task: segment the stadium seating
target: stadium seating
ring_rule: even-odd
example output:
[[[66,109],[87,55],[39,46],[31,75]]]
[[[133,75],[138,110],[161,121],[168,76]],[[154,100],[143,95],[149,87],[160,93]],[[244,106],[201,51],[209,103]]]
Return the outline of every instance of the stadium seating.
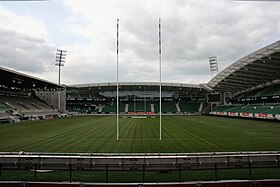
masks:
[[[241,94],[238,95],[233,98],[235,99],[243,99],[254,98],[268,96],[280,95],[280,85],[278,84],[275,85],[266,87],[262,88],[261,88],[254,90]]]
[[[200,105],[201,107],[201,113],[208,105],[208,103],[204,102],[194,102],[196,101],[183,102],[179,104],[177,102],[177,104],[173,101],[166,101],[162,102],[162,112],[165,113],[194,113],[199,112]],[[119,111],[120,113],[129,112],[154,112],[158,113],[160,110],[159,102],[155,102],[155,103],[148,102],[144,103],[143,101],[138,101],[136,102],[131,102],[127,103],[121,102],[119,104]],[[116,113],[116,103],[114,102],[110,102],[112,103],[108,104],[102,108],[102,112],[105,113]],[[77,109],[77,111],[81,111],[81,109]]]
[[[72,86],[67,87],[66,92],[67,98],[66,103],[66,107],[69,112],[75,111],[79,114],[84,112],[88,113],[86,104],[99,105],[103,108],[94,113],[113,114],[116,112],[116,98],[117,96],[115,83],[108,83],[104,83],[88,85]],[[207,89],[203,87],[191,85],[163,83],[161,94],[162,103],[162,107],[161,109],[163,113],[176,114],[180,114],[191,113],[196,114],[203,113],[204,109],[208,108],[207,111],[208,113],[210,108],[206,102],[205,104]],[[139,82],[134,83],[130,82],[122,82],[119,86],[118,96],[120,100],[120,106],[119,111],[129,115],[134,115],[135,112],[140,115],[146,112],[151,115],[160,111],[159,103],[160,95],[158,83],[148,82],[147,83]],[[190,98],[200,101],[197,103],[179,103],[179,99],[186,100],[190,100]]]
[[[276,85],[265,86],[267,87],[260,88],[244,93],[238,95],[234,97],[233,97],[232,101],[233,105],[223,106],[219,106],[215,108],[212,112],[212,113],[220,115],[231,115],[245,117],[267,118],[268,119],[280,119],[280,103],[279,105],[280,99],[279,101],[280,95],[280,84],[274,84]]]
[[[272,114],[280,114],[280,105],[273,105],[275,106],[270,106],[270,109],[268,109],[267,113]]]
[[[110,104],[105,106],[102,110],[102,112],[116,112],[117,111],[116,108],[116,104],[113,102],[111,103]]]
[[[268,88],[263,90],[263,92],[259,95],[262,96],[268,96],[279,95],[280,93],[280,85],[276,85],[274,86],[268,87]]]
[[[10,108],[15,109],[20,112],[32,111],[43,110],[41,111],[53,110],[51,107],[39,100],[35,98],[31,97],[16,97],[4,96],[0,96],[0,101],[6,105]]]
[[[10,121],[10,119],[9,121],[10,116],[6,111],[12,108],[10,108],[10,107],[2,102],[0,102],[0,124],[2,123],[6,123]]]
[[[150,102],[145,102],[145,103],[141,101],[140,102],[136,102],[130,103],[128,105],[128,112],[151,112],[151,109]]]
[[[231,106],[224,106],[222,105],[217,107],[213,110],[216,112],[226,112],[231,109],[238,107],[240,106],[235,106],[229,105]]]
[[[203,102],[202,111],[198,111],[201,112],[206,111],[204,110],[210,106],[209,103],[208,103],[205,101]]]
[[[0,113],[2,113],[9,109],[10,109],[10,107],[2,102],[0,104]]]
[[[169,102],[162,102],[162,112],[165,113],[175,113],[177,112],[177,108],[176,107],[175,102],[171,101]],[[159,103],[155,103],[154,106],[154,110],[155,112],[159,112],[160,110],[160,108]]]
[[[116,102],[111,102],[110,104],[105,106],[102,110],[102,112],[109,113],[116,113],[117,111],[117,106]],[[120,113],[124,113],[125,111],[125,103],[119,102],[119,111]]]
[[[223,106],[219,106],[213,110],[215,111],[213,112],[233,112],[240,113],[245,112],[255,114],[261,113],[272,114],[280,114],[280,105],[278,104],[253,104],[249,105],[242,105],[244,106],[238,105]]]
[[[196,101],[190,100],[192,101],[183,102],[185,101],[181,101],[180,100],[179,105],[181,112],[185,112],[190,113],[198,112],[200,104],[201,103]]]
[[[77,104],[71,105],[69,104],[67,108],[68,112],[75,113],[85,114],[86,112],[87,114],[94,113],[98,113],[100,109],[99,105],[98,107],[94,105],[81,103],[79,105]]]
[[[76,108],[68,108],[68,112],[75,113],[79,113],[84,114],[82,113],[87,113],[87,110],[86,109]]]
[[[0,96],[1,109],[0,114],[0,124],[3,123],[15,123],[23,120],[36,119],[42,119],[57,116],[61,113],[56,110],[52,109],[51,107],[35,98],[29,97],[31,98],[24,98],[13,96]]]
[[[81,98],[80,94],[68,93],[67,96],[68,99],[81,99]]]
[[[1,105],[0,106],[1,116],[6,117],[7,120],[10,116],[20,116],[21,119],[36,118],[45,118],[46,116],[50,116],[59,115],[60,113],[56,110],[55,110],[42,101],[34,97],[30,96],[20,97],[16,95],[14,96],[7,96],[1,95],[0,97],[0,101]]]
[[[257,97],[262,91],[262,89],[256,89],[258,90],[254,90],[250,92],[246,92],[248,93],[243,94],[242,98],[248,98]]]

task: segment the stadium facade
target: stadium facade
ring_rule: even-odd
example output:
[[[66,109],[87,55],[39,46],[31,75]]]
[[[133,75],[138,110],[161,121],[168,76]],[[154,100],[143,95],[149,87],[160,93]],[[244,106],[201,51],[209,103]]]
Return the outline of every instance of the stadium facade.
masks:
[[[276,119],[280,119],[280,41],[277,41],[235,62],[219,73],[206,84],[162,83],[162,113],[171,115],[180,114],[208,114],[241,117]],[[63,86],[43,80],[11,70],[1,67],[0,69],[1,79],[0,83],[1,87],[0,92],[0,122],[14,122],[27,119],[37,119],[61,116],[68,112],[74,114],[116,114],[116,88],[117,84],[114,82],[71,85]],[[119,84],[119,110],[121,114],[134,115],[155,115],[159,113],[159,82],[123,82]]]

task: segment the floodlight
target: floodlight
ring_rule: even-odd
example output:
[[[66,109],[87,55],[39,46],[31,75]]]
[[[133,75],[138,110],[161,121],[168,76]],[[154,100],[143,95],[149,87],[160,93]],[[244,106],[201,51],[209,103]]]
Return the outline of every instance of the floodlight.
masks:
[[[217,56],[211,56],[213,57],[209,57],[210,71],[213,73],[217,73],[218,71]]]
[[[65,50],[57,49],[56,56],[56,62],[58,63],[54,64],[59,67],[59,73],[58,84],[60,84],[60,78],[61,70],[61,66],[64,66],[64,64],[66,61],[66,53],[67,51]]]

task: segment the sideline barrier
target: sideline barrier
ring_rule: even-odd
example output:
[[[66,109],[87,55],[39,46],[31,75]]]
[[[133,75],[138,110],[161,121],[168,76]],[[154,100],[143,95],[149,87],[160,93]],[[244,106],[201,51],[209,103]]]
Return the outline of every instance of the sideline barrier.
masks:
[[[1,182],[0,180],[0,186],[7,187],[86,187],[84,186],[91,187],[103,186],[118,187],[140,187],[144,186],[151,187],[155,186],[160,187],[215,187],[250,187],[279,187],[280,185],[280,179],[270,179],[266,180],[238,180],[216,181],[207,181],[193,182],[171,183],[81,183],[73,182],[75,183],[65,182],[12,182],[14,181],[8,182]]]
[[[279,161],[280,153],[278,152],[252,152],[206,153],[191,153],[157,154],[93,154],[89,153],[73,154],[29,153],[20,152],[16,154],[12,153],[0,153],[0,169],[20,169],[24,170],[26,169],[49,170],[81,170],[104,171],[108,170],[111,171],[140,171],[144,169],[148,171],[161,171],[195,170],[214,169],[223,169],[246,168],[276,168],[280,166],[280,159]]]

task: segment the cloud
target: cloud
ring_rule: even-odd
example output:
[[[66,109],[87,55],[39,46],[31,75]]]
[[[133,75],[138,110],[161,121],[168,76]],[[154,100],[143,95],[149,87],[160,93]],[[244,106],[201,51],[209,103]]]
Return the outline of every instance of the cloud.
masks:
[[[80,76],[77,72],[76,82],[115,81],[115,30],[116,18],[120,18],[120,79],[123,81],[158,81],[158,18],[162,18],[162,43],[163,52],[162,56],[163,70],[163,76],[165,81],[174,82],[178,81],[189,82],[187,81],[199,82],[199,76],[201,81],[206,82],[212,76],[209,70],[208,57],[214,55],[218,56],[220,68],[221,70],[233,62],[253,51],[276,40],[279,33],[279,13],[280,4],[274,3],[268,3],[263,7],[264,3],[223,1],[217,0],[210,1],[202,0],[195,1],[169,0],[158,0],[128,1],[124,0],[110,1],[80,1],[68,0],[64,2],[72,11],[74,16],[78,16],[89,24],[83,26],[79,25],[74,33],[90,39],[90,45],[84,46],[87,52],[73,54],[73,58],[78,59],[80,55],[83,61],[79,61],[80,67]],[[85,80],[83,76],[86,71],[88,76]],[[90,78],[89,68],[92,73]],[[88,49],[92,50],[88,55]],[[86,59],[81,56],[86,55]]]
[[[69,9],[67,17],[61,25],[47,25],[40,17],[23,17],[10,12],[1,6],[0,17],[7,21],[0,23],[0,39],[7,42],[4,47],[0,45],[1,61],[13,62],[8,58],[17,58],[17,65],[12,66],[23,70],[35,72],[50,80],[57,80],[53,78],[57,71],[53,64],[53,55],[55,40],[49,41],[49,38],[53,38],[48,31],[52,27],[63,30],[66,43],[59,46],[68,51],[65,65],[62,70],[62,82],[66,84],[116,81],[116,19],[120,18],[120,36],[119,75],[120,81],[159,81],[158,28],[158,18],[162,19],[162,78],[164,82],[205,83],[213,76],[209,70],[208,56],[217,56],[220,70],[248,54],[262,47],[278,40],[280,31],[279,13],[280,3],[272,2],[243,2],[215,0],[136,0],[132,1],[126,0],[106,0],[102,1],[96,0],[63,0],[64,6],[59,6]],[[7,41],[8,37],[13,38],[11,42]],[[26,20],[27,25],[21,23]],[[39,60],[35,60],[34,54]]]
[[[1,65],[13,68],[20,71],[32,72],[32,73],[48,71],[51,69],[50,64],[50,60],[53,60],[53,54],[50,54],[50,48],[51,48],[45,40],[31,37],[27,35],[17,33],[9,31],[4,31],[0,29],[0,38],[1,42],[0,47],[0,59]]]
[[[18,71],[23,71],[29,73],[40,73],[54,71],[50,63],[54,63],[54,55],[50,52],[55,50],[47,39],[48,35],[45,27],[43,22],[37,18],[22,16],[17,15],[9,11],[5,7],[0,6],[0,17],[1,21],[0,26],[0,58],[1,66],[9,67]]]
[[[44,38],[48,37],[48,33],[45,25],[43,21],[42,20],[35,17],[18,15],[10,11],[6,8],[4,6],[0,6],[0,17],[1,21],[0,28],[9,31],[16,31],[17,33],[27,35],[31,37]]]

